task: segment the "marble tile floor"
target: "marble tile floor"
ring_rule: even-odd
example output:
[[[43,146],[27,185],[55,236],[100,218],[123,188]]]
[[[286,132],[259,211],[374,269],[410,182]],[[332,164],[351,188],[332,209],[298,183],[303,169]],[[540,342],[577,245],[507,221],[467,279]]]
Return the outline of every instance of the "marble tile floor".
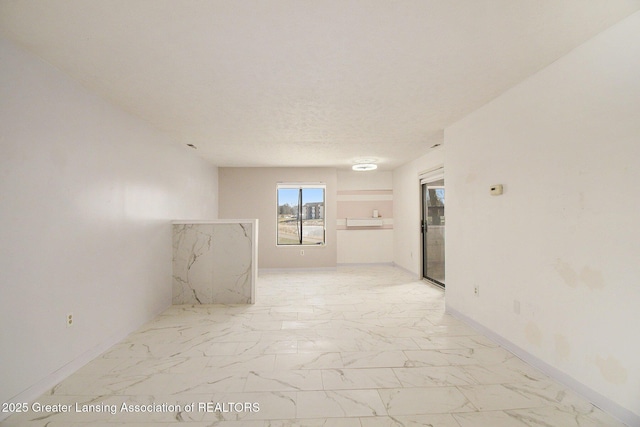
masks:
[[[594,426],[624,426],[580,397],[539,372],[460,321],[444,313],[444,292],[426,283],[412,280],[404,271],[388,266],[340,267],[335,271],[264,273],[259,276],[256,305],[173,306],[37,399],[39,405],[56,405],[43,412],[11,415],[1,426],[163,426],[187,424],[196,427],[214,426],[279,427],[291,426],[378,427],[413,426],[455,427]]]

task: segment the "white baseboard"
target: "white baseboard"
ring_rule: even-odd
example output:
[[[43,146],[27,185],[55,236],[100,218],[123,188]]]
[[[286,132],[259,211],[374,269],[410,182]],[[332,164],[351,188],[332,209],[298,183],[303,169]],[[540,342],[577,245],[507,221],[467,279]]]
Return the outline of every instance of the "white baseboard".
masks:
[[[394,266],[393,262],[373,262],[369,263],[338,263],[337,266],[340,267],[361,267],[380,266],[387,266],[394,267]]]
[[[301,268],[258,268],[258,274],[265,273],[277,273],[298,272],[331,271],[336,271],[338,267],[310,267],[306,268]]]
[[[133,328],[129,328],[117,332],[111,335],[100,344],[82,354],[78,357],[39,381],[10,399],[5,403],[23,403],[27,402],[31,403],[35,402],[38,398],[85,365],[124,339],[130,334],[152,319],[156,317],[171,306],[167,306],[140,323]],[[0,422],[13,414],[0,412]]]
[[[340,267],[356,267],[360,266],[364,267],[371,266],[390,266],[401,270],[412,276],[412,280],[420,280],[419,276],[407,269],[393,262],[376,262],[372,263],[339,263],[334,267],[320,267],[298,268],[259,268],[259,273],[277,273],[298,272],[331,271],[336,271]]]
[[[415,272],[411,271],[408,269],[395,263],[396,262],[392,262],[392,265],[396,268],[402,270],[411,275],[412,279],[412,280],[416,281],[421,279],[420,275],[416,274]]]
[[[478,322],[447,305],[446,312],[459,319],[478,331],[518,357],[525,362],[574,391],[596,406],[619,420],[629,426],[636,427],[640,427],[640,416],[625,408],[575,379],[544,361],[526,351]]]
[[[336,271],[340,267],[356,267],[360,266],[364,267],[371,266],[389,266],[403,271],[410,275],[413,281],[420,280],[420,276],[401,266],[393,262],[377,262],[373,263],[338,263],[336,267],[327,267],[295,268],[260,268],[258,273],[276,273],[299,272],[329,271]]]

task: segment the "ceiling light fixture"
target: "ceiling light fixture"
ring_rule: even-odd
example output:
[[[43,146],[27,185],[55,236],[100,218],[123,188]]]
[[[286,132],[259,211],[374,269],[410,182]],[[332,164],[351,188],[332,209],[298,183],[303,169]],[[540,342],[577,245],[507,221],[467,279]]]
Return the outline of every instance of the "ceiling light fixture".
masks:
[[[360,163],[352,166],[352,170],[357,171],[371,171],[377,169],[377,165],[373,163]]]

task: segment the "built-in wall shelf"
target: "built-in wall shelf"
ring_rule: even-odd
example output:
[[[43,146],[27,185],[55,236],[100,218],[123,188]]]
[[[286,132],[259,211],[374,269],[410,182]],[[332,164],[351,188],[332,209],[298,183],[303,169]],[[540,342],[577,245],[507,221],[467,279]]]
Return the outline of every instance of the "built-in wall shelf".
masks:
[[[346,227],[383,227],[383,218],[346,218]]]

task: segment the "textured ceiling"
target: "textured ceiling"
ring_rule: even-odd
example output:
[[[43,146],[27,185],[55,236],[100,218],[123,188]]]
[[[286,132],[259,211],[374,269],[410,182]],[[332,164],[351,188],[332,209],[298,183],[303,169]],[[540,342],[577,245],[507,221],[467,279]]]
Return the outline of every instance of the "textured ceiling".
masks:
[[[376,158],[383,169],[391,169],[424,153],[434,144],[442,141],[443,129],[603,30],[639,9],[640,0],[358,0],[32,0],[22,1],[0,0],[0,33],[59,68],[91,90],[170,135],[178,144],[196,144],[198,154],[220,166],[324,166],[347,167],[360,158]]]

